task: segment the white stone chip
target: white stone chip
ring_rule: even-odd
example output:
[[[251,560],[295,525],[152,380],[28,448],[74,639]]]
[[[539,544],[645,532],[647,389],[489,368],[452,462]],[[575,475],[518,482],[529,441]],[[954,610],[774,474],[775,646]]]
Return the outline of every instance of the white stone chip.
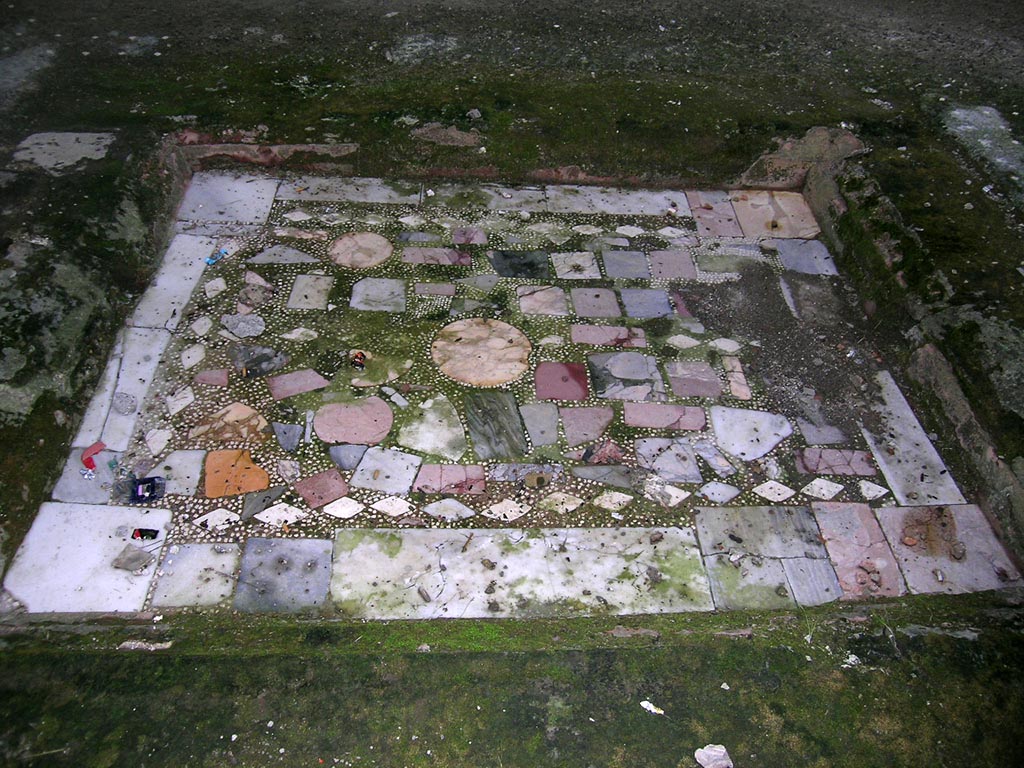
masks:
[[[169,429],[151,429],[145,435],[145,442],[152,455],[155,457],[160,455],[166,447],[173,435],[173,431]]]
[[[609,511],[616,512],[622,510],[633,501],[633,497],[627,494],[614,491],[607,491],[593,499],[593,504]]]
[[[195,396],[191,387],[187,386],[179,390],[174,394],[165,398],[166,406],[169,414],[173,416],[186,408],[195,401]]]
[[[204,287],[204,291],[207,298],[214,298],[224,292],[227,288],[226,280],[222,277],[218,277],[205,283]]]
[[[193,367],[202,361],[205,357],[206,353],[206,347],[202,344],[195,344],[188,347],[181,352],[180,358],[181,364],[183,369],[187,370]]]
[[[190,325],[190,328],[195,335],[199,337],[204,337],[213,328],[213,320],[208,316],[201,316]]]

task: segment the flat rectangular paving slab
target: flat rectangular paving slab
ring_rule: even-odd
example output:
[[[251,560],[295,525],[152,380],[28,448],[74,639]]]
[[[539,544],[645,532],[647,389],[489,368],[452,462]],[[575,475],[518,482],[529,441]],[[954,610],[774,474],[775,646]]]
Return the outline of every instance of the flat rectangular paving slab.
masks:
[[[878,521],[901,568],[908,590],[913,593],[958,593],[996,589],[1021,585],[1021,575],[1006,554],[980,509],[973,505],[886,507],[877,510]]]
[[[762,506],[758,507],[697,508],[696,527],[702,551],[709,555],[737,550],[763,557],[783,558],[804,557],[826,559],[827,555],[817,524],[808,508],[796,506]]]
[[[129,328],[125,329],[116,383],[100,439],[113,451],[123,451],[127,449],[136,424],[141,406],[160,363],[161,357],[170,340],[170,333],[163,329]]]
[[[142,610],[156,569],[155,561],[137,572],[115,568],[112,564],[128,545],[157,554],[165,541],[164,529],[171,521],[171,511],[164,509],[148,509],[119,506],[48,502],[42,505],[33,524],[17,552],[4,580],[4,587],[31,613],[67,612],[134,612]],[[159,530],[158,540],[133,542],[132,533],[137,527]]]
[[[263,224],[268,218],[278,187],[278,180],[265,177],[219,172],[201,172],[194,174],[178,210],[178,220],[234,224]]]
[[[235,573],[238,567],[241,549],[234,543],[193,543],[170,546],[160,565],[151,602],[154,607],[166,607],[170,608],[223,605],[233,594],[235,587]]]
[[[874,379],[880,389],[881,401],[874,404],[873,409],[881,419],[881,428],[876,431],[861,429],[877,463],[897,500],[906,507],[927,504],[962,504],[966,501],[890,373],[882,370]]]
[[[873,510],[866,503],[815,502],[811,505],[831,561],[836,571],[845,599],[856,599],[880,596],[889,597],[899,596],[905,592],[906,587],[896,559],[875,517]]]
[[[686,612],[712,609],[710,591],[692,531],[678,528],[579,529],[370,530],[348,529],[337,531],[331,589],[332,601],[347,616],[374,619],[478,618]]]
[[[273,613],[282,612],[292,613],[317,609],[327,600],[331,577],[332,541],[317,539],[284,539],[250,538],[245,544],[234,602],[234,609],[245,612]]]
[[[52,493],[52,498],[57,501],[74,502],[85,504],[106,504],[110,499],[115,476],[109,465],[110,460],[116,462],[121,458],[121,453],[104,450],[92,456],[96,466],[91,477],[83,473],[84,467],[81,460],[83,449],[73,449],[60,477]]]
[[[153,279],[140,300],[129,320],[129,326],[175,330],[183,315],[182,310],[188,302],[205,269],[205,258],[211,255],[216,247],[216,239],[180,234],[173,238]]]

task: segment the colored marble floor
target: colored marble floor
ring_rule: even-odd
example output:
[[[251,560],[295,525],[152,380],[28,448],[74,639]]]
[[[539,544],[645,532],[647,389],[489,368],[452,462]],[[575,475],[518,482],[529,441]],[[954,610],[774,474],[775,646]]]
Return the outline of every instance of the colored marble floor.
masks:
[[[317,611],[326,606],[363,618],[569,615],[781,607],[912,593],[973,591],[1020,584],[1019,576],[978,509],[965,500],[890,374],[870,372],[874,400],[840,425],[772,398],[759,373],[760,340],[718,333],[701,303],[713,286],[742,282],[751,265],[777,275],[778,304],[804,323],[789,282],[829,288],[841,276],[801,195],[782,191],[657,192],[578,187],[517,188],[448,185],[432,189],[368,179],[257,177],[200,172],[185,195],[164,263],[120,335],[62,476],[8,571],[3,587],[30,612],[79,612],[231,606],[241,611]]]

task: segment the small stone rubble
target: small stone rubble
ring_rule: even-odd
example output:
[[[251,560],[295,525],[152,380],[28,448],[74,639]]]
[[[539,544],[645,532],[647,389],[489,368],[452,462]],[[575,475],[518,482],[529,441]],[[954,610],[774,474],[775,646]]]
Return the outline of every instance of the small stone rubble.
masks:
[[[445,185],[427,200],[376,179],[269,179],[211,172],[196,174],[163,267],[120,336],[60,480],[8,571],[5,587],[32,612],[231,606],[240,611],[306,611],[331,602],[344,614],[375,619],[788,607],[913,592],[968,591],[1020,584],[1020,577],[975,506],[966,503],[893,381],[880,371],[870,420],[856,413],[843,425],[772,399],[762,373],[760,340],[720,326],[703,297],[708,287],[743,279],[750,265],[825,286],[840,277],[800,194],[767,191],[651,192],[582,187],[506,188]],[[133,482],[151,476],[164,478],[163,496],[141,506],[121,506]],[[100,442],[93,470],[83,465],[83,451]],[[132,542],[133,529],[157,530],[156,540]],[[59,578],[44,572],[55,557],[67,564]]]

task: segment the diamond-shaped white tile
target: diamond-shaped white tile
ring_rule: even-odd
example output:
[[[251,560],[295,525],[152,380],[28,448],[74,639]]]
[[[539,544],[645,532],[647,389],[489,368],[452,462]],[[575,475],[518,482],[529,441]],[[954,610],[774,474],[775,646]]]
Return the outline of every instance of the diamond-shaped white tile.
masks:
[[[365,505],[350,497],[342,497],[323,506],[323,512],[333,517],[341,519],[348,519],[353,517],[365,509]]]
[[[867,500],[874,500],[882,497],[889,493],[888,489],[867,480],[861,480],[859,483],[859,489],[863,497]]]
[[[633,496],[615,491],[606,491],[593,499],[594,505],[613,512],[617,512],[626,507],[629,503],[633,501]]]
[[[573,227],[572,228],[574,232],[585,235],[595,235],[600,234],[604,231],[602,228],[591,225],[578,225]]]
[[[513,521],[526,514],[530,511],[530,507],[521,503],[509,499],[505,499],[486,508],[482,513],[486,517],[493,519],[505,521]]]
[[[824,478],[817,478],[801,489],[802,494],[823,500],[829,500],[835,497],[844,487],[843,485],[830,481]]]
[[[794,490],[774,480],[770,480],[752,489],[754,493],[767,500],[776,502],[783,501],[791,497],[795,494]]]
[[[240,520],[239,515],[223,508],[217,508],[210,512],[194,519],[193,524],[205,530],[220,531],[224,530],[234,523]]]
[[[583,504],[583,499],[573,495],[561,492],[557,492],[551,494],[540,501],[538,507],[545,510],[563,514],[568,513],[573,511]]]
[[[283,215],[284,218],[292,222],[302,222],[311,220],[313,217],[305,211],[299,210],[294,210]]]
[[[371,505],[372,508],[385,514],[392,517],[401,517],[409,514],[413,511],[414,506],[406,500],[396,496],[390,496],[376,502]]]
[[[275,526],[279,526],[290,525],[308,516],[307,512],[287,503],[282,502],[273,505],[262,512],[258,513],[254,517],[264,523]]]

